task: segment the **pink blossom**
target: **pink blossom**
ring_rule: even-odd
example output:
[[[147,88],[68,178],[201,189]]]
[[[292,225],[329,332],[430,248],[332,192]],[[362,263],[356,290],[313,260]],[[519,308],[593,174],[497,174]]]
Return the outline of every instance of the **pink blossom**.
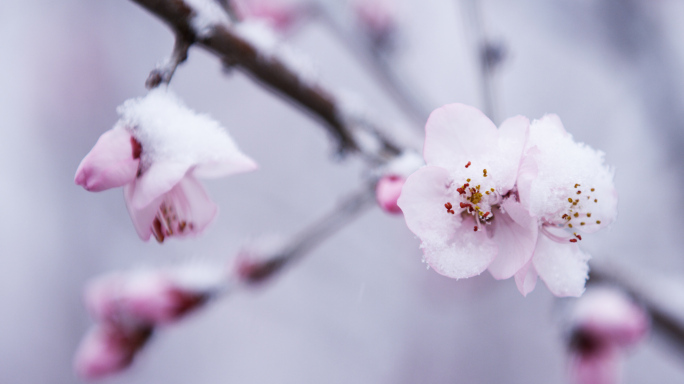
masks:
[[[219,123],[205,115],[198,115],[186,107],[169,90],[155,89],[143,98],[128,100],[118,110],[121,117],[115,127],[103,134],[89,154],[83,159],[76,173],[75,182],[90,191],[99,191],[123,185],[126,204],[137,232],[143,240],[148,240],[152,234],[160,243],[168,236],[181,237],[201,233],[216,215],[217,208],[196,178],[215,178],[256,169],[256,164],[241,152],[225,130]]]
[[[381,177],[376,186],[376,199],[380,207],[386,212],[394,214],[398,214],[402,211],[397,204],[397,201],[401,193],[402,188],[405,182],[404,178],[398,175],[389,175]]]
[[[506,120],[499,129],[483,114],[474,108],[460,104],[450,104],[435,110],[427,121],[424,157],[427,165],[408,177],[398,202],[410,230],[420,238],[425,261],[439,273],[454,278],[465,278],[479,274],[488,268],[495,278],[504,279],[512,276],[527,264],[532,256],[537,239],[538,225],[516,198],[515,184],[529,125],[528,119],[520,116]]]
[[[80,343],[74,362],[74,369],[79,376],[88,380],[98,379],[118,372],[128,367],[132,362],[136,354],[147,342],[153,331],[150,327],[136,327],[128,329],[107,324],[95,326]]]
[[[265,20],[271,27],[282,32],[289,30],[304,14],[304,6],[294,1],[288,0],[239,0],[233,3],[240,17],[246,19],[258,19]]]
[[[396,27],[397,18],[396,13],[396,6],[393,0],[355,0],[352,4],[353,10],[360,24],[372,35],[375,40],[380,41],[386,40]]]
[[[588,291],[572,308],[569,318],[570,335],[569,342],[571,358],[571,374],[575,383],[580,384],[614,384],[619,382],[621,356],[623,352],[632,347],[642,340],[648,331],[649,323],[647,316],[641,307],[637,306],[621,292],[608,288],[596,288]]]
[[[544,281],[551,292],[558,296],[579,296],[583,292],[588,273],[588,257],[578,246],[583,236],[600,230],[613,222],[617,214],[617,195],[613,182],[613,170],[604,164],[604,154],[591,148],[584,144],[575,142],[570,134],[566,132],[558,116],[548,115],[532,122],[517,182],[519,196],[523,206],[539,222],[541,234],[529,265],[516,274],[516,282],[521,292],[525,295],[533,289],[538,275]]]
[[[160,270],[141,270],[125,273],[114,273],[100,277],[89,284],[85,296],[87,306],[97,324],[83,340],[77,352],[75,360],[75,368],[78,374],[87,379],[94,379],[123,370],[131,364],[135,356],[144,346],[156,328],[178,321],[205,304],[210,297],[224,288],[226,281],[221,268],[214,268],[208,265],[194,264]]]

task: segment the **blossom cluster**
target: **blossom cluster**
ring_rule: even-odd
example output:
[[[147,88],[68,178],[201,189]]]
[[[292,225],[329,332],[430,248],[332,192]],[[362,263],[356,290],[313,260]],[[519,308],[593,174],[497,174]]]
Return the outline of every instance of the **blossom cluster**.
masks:
[[[123,370],[131,364],[135,356],[148,341],[155,329],[178,320],[202,306],[210,297],[221,289],[225,280],[220,269],[200,264],[192,264],[161,270],[138,270],[126,273],[112,273],[101,277],[91,282],[86,290],[85,299],[87,307],[97,323],[86,336],[79,347],[75,360],[75,369],[80,376],[87,379],[96,379]]]
[[[531,122],[523,116],[510,117],[497,128],[480,110],[461,104],[450,104],[435,110],[427,121],[424,154],[426,165],[407,178],[398,202],[410,230],[420,238],[425,261],[440,274],[457,279],[475,276],[488,269],[495,279],[515,278],[516,284],[523,296],[532,291],[539,276],[555,296],[578,296],[582,294],[588,274],[588,255],[581,251],[578,245],[584,235],[608,226],[616,217],[617,196],[613,183],[613,170],[604,164],[604,154],[574,140],[565,130],[557,115],[548,115]]]

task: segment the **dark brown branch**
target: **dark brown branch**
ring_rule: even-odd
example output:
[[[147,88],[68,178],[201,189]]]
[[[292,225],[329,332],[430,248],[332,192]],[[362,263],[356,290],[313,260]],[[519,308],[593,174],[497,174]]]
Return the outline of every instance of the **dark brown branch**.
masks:
[[[224,63],[228,63],[242,70],[261,84],[281,95],[323,123],[339,145],[340,152],[358,152],[367,158],[375,160],[385,159],[401,152],[399,147],[381,135],[375,135],[381,144],[381,153],[369,153],[359,146],[354,137],[353,129],[348,122],[353,120],[343,115],[332,95],[318,86],[309,84],[296,73],[288,68],[279,60],[261,52],[249,42],[237,35],[227,25],[217,25],[208,32],[198,36],[192,28],[191,21],[195,11],[182,0],[132,0],[160,18],[178,35],[191,42],[195,43],[217,55]]]

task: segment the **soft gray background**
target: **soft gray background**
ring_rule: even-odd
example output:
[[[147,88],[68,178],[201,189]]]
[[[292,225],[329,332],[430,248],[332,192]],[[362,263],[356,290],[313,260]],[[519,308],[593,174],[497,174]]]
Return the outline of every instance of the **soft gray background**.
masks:
[[[0,383],[78,383],[70,364],[80,338],[92,324],[81,302],[82,288],[89,278],[108,271],[196,258],[229,262],[246,239],[270,233],[288,235],[333,206],[336,199],[356,186],[364,169],[355,159],[336,163],[330,153],[332,146],[315,122],[238,74],[225,76],[215,58],[196,48],[174,78],[172,88],[192,107],[218,118],[262,168],[257,172],[206,183],[222,214],[204,235],[196,240],[141,243],[134,232],[119,189],[93,195],[74,185],[72,177],[79,162],[101,134],[116,122],[115,107],[126,99],[145,94],[143,84],[151,67],[169,53],[173,37],[162,23],[128,0],[3,0],[0,9],[0,277]],[[179,325],[162,331],[129,371],[104,383],[566,383],[564,349],[554,310],[558,304],[541,282],[528,298],[521,297],[512,281],[494,281],[488,274],[462,281],[450,280],[425,269],[416,241],[401,219],[374,209],[323,245],[294,268],[261,289],[229,297]],[[595,235],[582,244],[597,257],[625,261],[635,269],[678,279],[684,275],[682,204],[682,181],[684,30],[684,2],[673,0],[483,0],[483,18],[489,35],[503,40],[511,53],[496,79],[501,116],[559,114],[574,137],[606,152],[608,161],[617,168],[616,181],[621,200],[619,221],[609,231]],[[431,108],[455,101],[482,106],[471,38],[466,32],[461,6],[454,0],[401,1],[405,42],[396,62]],[[355,58],[324,28],[314,23],[293,36],[292,43],[317,63],[323,83],[334,89],[356,92],[365,100],[371,114],[390,123],[409,124]],[[683,361],[662,340],[651,339],[625,360],[626,383],[684,383]]]

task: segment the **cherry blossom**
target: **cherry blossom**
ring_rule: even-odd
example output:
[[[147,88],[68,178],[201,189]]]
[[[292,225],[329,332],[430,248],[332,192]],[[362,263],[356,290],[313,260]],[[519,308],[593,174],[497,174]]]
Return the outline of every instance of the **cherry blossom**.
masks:
[[[517,184],[520,200],[527,211],[540,222],[540,234],[533,258],[525,267],[516,274],[516,282],[521,292],[525,295],[533,289],[538,275],[545,283],[551,292],[558,296],[579,296],[583,292],[588,273],[588,256],[578,247],[583,235],[595,232],[611,224],[617,216],[617,195],[613,182],[613,170],[604,164],[604,154],[582,143],[575,142],[570,134],[566,132],[558,116],[548,115],[531,123]]]
[[[530,261],[537,239],[538,225],[518,201],[514,187],[530,122],[520,115],[506,120],[499,129],[479,110],[462,104],[450,104],[435,110],[428,119],[426,126],[426,137],[423,154],[427,165],[408,177],[398,202],[410,230],[420,238],[425,261],[439,273],[454,278],[465,278],[479,274],[488,268],[495,278],[504,279],[512,276]]]
[[[568,317],[569,335],[569,343],[571,358],[571,374],[574,382],[578,384],[614,384],[619,382],[621,356],[623,352],[634,346],[645,337],[649,328],[649,321],[643,309],[635,304],[621,292],[611,288],[602,287],[588,290],[572,307]]]
[[[89,154],[83,160],[76,171],[75,182],[90,191],[98,191],[123,186],[126,204],[140,239],[147,240],[153,235],[161,243],[169,236],[181,237],[201,233],[217,214],[217,208],[196,178],[215,178],[256,169],[256,164],[240,151],[232,139],[218,122],[205,115],[197,114],[183,105],[177,97],[167,90],[157,88],[144,97],[126,101],[118,110],[121,118],[113,128],[103,134]]]
[[[552,114],[531,123],[521,115],[504,121],[499,129],[477,109],[459,104],[450,104],[434,111],[427,122],[424,156],[427,165],[408,178],[397,203],[404,213],[408,227],[420,238],[425,261],[439,273],[454,278],[463,278],[478,275],[487,268],[495,279],[506,279],[514,276],[519,290],[524,296],[534,289],[538,275],[555,296],[579,296],[583,291],[588,272],[588,256],[577,247],[583,234],[592,233],[610,224],[615,219],[617,198],[613,182],[613,171],[604,164],[602,153],[575,141],[564,129],[558,117]]]
[[[114,273],[100,277],[89,284],[86,291],[86,304],[97,324],[83,340],[77,352],[74,364],[76,372],[82,377],[88,379],[96,379],[125,369],[132,363],[135,356],[146,344],[156,328],[179,320],[199,308],[212,296],[223,288],[225,280],[221,269],[199,264],[192,264],[161,270],[139,270],[127,273]]]

